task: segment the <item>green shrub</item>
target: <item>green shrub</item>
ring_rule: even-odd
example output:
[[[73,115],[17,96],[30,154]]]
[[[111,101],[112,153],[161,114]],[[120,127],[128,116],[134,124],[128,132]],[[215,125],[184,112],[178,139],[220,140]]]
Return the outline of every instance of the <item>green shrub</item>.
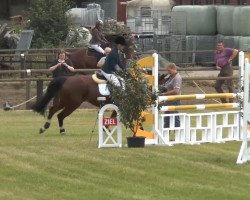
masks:
[[[65,38],[68,32],[70,23],[70,18],[65,15],[66,11],[70,8],[70,4],[68,0],[34,0],[36,1],[31,1],[30,6],[25,14],[30,21],[29,28],[34,30],[34,35],[32,43],[32,47],[36,48],[51,47],[57,47]]]
[[[134,62],[129,64],[127,71],[119,72],[119,76],[123,78],[125,82],[125,92],[119,87],[112,85],[108,86],[111,92],[111,98],[113,102],[118,108],[121,116],[122,122],[126,128],[129,128],[132,132],[134,137],[137,130],[136,129],[143,123],[144,119],[141,115],[141,112],[146,110],[154,104],[156,99],[156,92],[152,90],[141,70],[141,68],[137,67],[136,63]]]

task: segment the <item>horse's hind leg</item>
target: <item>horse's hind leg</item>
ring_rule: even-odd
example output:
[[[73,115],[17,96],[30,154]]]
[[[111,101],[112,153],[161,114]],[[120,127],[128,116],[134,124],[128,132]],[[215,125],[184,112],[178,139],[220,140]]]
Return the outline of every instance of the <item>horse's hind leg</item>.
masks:
[[[70,107],[65,107],[57,116],[60,130],[60,134],[63,135],[66,133],[64,128],[63,125],[63,120],[79,107],[81,103],[77,104],[76,104]]]
[[[47,120],[43,126],[43,127],[40,128],[39,132],[40,134],[46,131],[46,129],[48,129],[50,127],[51,121],[52,118],[55,113],[61,109],[58,104],[59,103],[58,98],[54,98],[53,102],[53,106],[51,108],[50,106],[49,113],[47,119]]]

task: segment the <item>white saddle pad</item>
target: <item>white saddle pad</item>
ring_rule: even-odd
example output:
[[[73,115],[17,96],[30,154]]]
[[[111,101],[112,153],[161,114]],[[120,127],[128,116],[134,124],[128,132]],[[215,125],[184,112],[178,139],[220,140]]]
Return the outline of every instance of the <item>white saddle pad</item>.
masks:
[[[110,92],[107,86],[107,84],[103,83],[99,84],[98,85],[100,94],[106,96],[110,95]]]

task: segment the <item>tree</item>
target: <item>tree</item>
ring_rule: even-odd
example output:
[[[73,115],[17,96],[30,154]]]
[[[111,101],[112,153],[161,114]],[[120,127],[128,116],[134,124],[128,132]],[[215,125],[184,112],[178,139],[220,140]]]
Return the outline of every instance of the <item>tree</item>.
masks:
[[[155,104],[155,101],[157,97],[156,91],[152,91],[152,89],[143,73],[141,68],[137,66],[136,62],[130,62],[126,71],[119,72],[119,76],[122,77],[125,82],[125,92],[119,87],[112,85],[108,85],[111,92],[111,99],[118,108],[121,116],[122,122],[126,128],[130,129],[134,138],[136,135],[137,129],[140,127],[144,120],[144,118],[141,114],[142,112],[147,110],[150,107]]]
[[[54,47],[59,45],[65,38],[69,30],[70,21],[69,17],[65,15],[66,11],[70,9],[70,4],[68,0],[34,0],[36,1],[31,1],[30,6],[26,14],[30,22],[29,28],[34,30],[34,34],[32,46],[36,48],[49,47]]]

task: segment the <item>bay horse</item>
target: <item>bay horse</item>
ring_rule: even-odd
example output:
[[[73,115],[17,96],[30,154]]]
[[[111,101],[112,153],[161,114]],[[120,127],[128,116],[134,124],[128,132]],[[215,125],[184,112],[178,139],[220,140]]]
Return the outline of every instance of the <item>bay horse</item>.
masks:
[[[97,69],[97,63],[101,57],[105,56],[104,55],[95,51],[95,50],[84,48],[86,49],[80,49],[76,51],[71,53],[67,53],[67,57],[71,60],[73,65],[75,69]],[[124,38],[125,37],[127,44],[127,45],[124,50],[124,52],[126,59],[130,59],[133,55],[135,46],[134,45],[134,39],[132,35],[127,35],[123,34]],[[109,43],[107,46],[112,47],[116,38],[119,35],[106,35],[105,37]]]
[[[90,103],[93,105],[98,107],[100,103],[97,99],[98,97],[102,97],[105,95],[101,95],[99,91],[98,84],[93,80],[92,76],[84,75],[74,75],[76,76],[62,77],[58,77],[51,81],[44,96],[38,101],[33,105],[32,110],[43,115],[44,115],[47,106],[50,101],[54,98],[52,107],[50,107],[46,122],[45,123],[41,129],[40,127],[40,134],[50,127],[51,120],[53,116],[56,112],[61,111],[57,115],[60,131],[61,134],[65,134],[65,130],[63,126],[63,120],[73,112],[85,101]],[[129,52],[133,52],[129,48],[125,48],[123,53],[129,54]],[[106,103],[110,102],[108,96],[106,96]],[[116,113],[112,112],[113,117]]]
[[[64,77],[58,77],[64,84],[53,84],[53,80],[48,87],[47,91],[40,101],[39,101],[33,106],[33,110],[41,114],[44,114],[46,108],[48,103],[54,98],[52,107],[50,107],[46,122],[45,123],[41,129],[40,127],[40,134],[50,127],[51,120],[54,114],[60,110],[61,110],[57,115],[60,131],[61,134],[65,134],[65,130],[63,126],[63,120],[78,108],[84,101],[88,102],[97,107],[99,106],[99,101],[98,103],[97,97],[103,97],[99,92],[98,84],[93,80],[91,76],[85,75],[74,75],[76,76]],[[107,97],[106,104],[109,100]],[[49,86],[52,85],[52,87]]]

